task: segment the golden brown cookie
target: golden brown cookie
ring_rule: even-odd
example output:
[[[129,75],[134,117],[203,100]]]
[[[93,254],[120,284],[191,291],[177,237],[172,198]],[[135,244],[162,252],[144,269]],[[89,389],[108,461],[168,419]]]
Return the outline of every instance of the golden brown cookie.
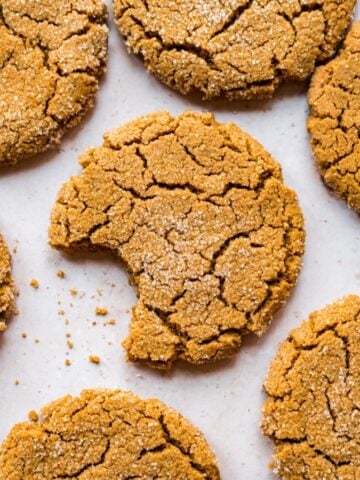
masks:
[[[360,22],[356,22],[348,35],[341,53],[327,64],[318,68],[313,76],[308,97],[311,111],[308,124],[313,150],[322,176],[325,182],[356,211],[360,214],[360,143],[358,133],[360,126]]]
[[[78,247],[111,250],[122,261],[137,288],[139,300],[133,311],[130,334],[124,343],[129,359],[146,361],[153,366],[168,367],[178,358],[194,363],[202,363],[230,356],[239,348],[242,336],[250,332],[261,334],[288,296],[300,269],[304,243],[303,219],[295,194],[283,185],[280,167],[256,141],[233,124],[218,124],[210,114],[187,112],[175,118],[164,111],[140,118],[107,134],[102,147],[89,149],[80,159],[84,172],[73,178],[61,189],[52,214],[49,243],[56,248],[68,251]]]
[[[58,143],[67,129],[76,125],[94,102],[94,97],[98,89],[99,77],[105,68],[107,57],[107,45],[106,8],[101,0],[0,0],[0,166],[14,164],[21,160],[53,147]]]
[[[284,480],[358,480],[360,476],[360,297],[351,295],[313,314],[298,328],[292,331],[286,341],[281,345],[269,371],[265,386],[269,397],[263,408],[262,431],[273,440],[276,446],[276,452],[271,468]]]
[[[14,427],[0,448],[0,480],[50,480],[54,479],[109,480],[129,479],[154,480],[221,480],[215,457],[202,434],[178,413],[157,400],[143,400],[129,392],[117,390],[85,390],[78,398],[67,396],[46,406],[41,412],[38,420],[33,411],[34,422],[20,423]]]
[[[167,85],[185,94],[198,90],[207,98],[221,96],[230,100],[270,97],[281,82],[291,80],[304,80],[313,72],[315,64],[333,55],[350,21],[356,0],[229,0],[225,2],[220,0],[184,0],[177,2],[173,0],[114,0],[114,12],[117,23],[129,49],[142,58],[147,69]]]
[[[7,247],[4,241],[2,236],[0,234],[0,333],[6,329],[6,321],[14,311],[15,299],[15,290],[14,283],[11,277],[11,258]]]

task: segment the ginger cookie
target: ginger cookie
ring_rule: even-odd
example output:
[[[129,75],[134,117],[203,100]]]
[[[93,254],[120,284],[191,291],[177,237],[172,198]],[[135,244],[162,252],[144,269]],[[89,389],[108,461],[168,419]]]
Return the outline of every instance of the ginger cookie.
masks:
[[[292,331],[287,339],[280,347],[271,365],[265,385],[269,397],[263,408],[262,427],[263,433],[271,438],[277,447],[271,468],[283,480],[354,480],[360,478],[360,341],[360,297],[351,295],[311,315],[300,327]]]
[[[360,125],[360,118],[359,114],[360,102],[360,22],[356,22],[345,40],[344,47],[338,56],[325,65],[318,68],[313,76],[308,96],[310,111],[310,116],[308,124],[313,150],[323,179],[339,196],[345,199],[350,207],[360,214],[360,142],[358,132]]]
[[[15,288],[14,283],[11,277],[11,259],[10,254],[2,236],[0,234],[0,333],[6,329],[6,322],[11,315],[14,311],[15,299]]]
[[[167,85],[185,94],[200,91],[205,98],[222,97],[229,100],[262,98],[271,97],[280,83],[290,80],[305,80],[312,73],[317,62],[321,62],[333,55],[349,24],[356,0],[231,0],[224,2],[220,0],[185,0],[178,2],[171,0],[114,0],[114,12],[116,21],[129,49],[142,58],[147,69]]]
[[[0,448],[0,480],[42,480],[78,478],[84,480],[96,479],[101,480],[135,479],[148,480],[221,480],[215,457],[202,434],[179,414],[156,399],[143,400],[129,392],[117,390],[84,390],[78,398],[67,396],[46,406],[41,412],[38,419],[35,413],[32,422],[20,423],[14,427]]]
[[[26,0],[0,0],[0,165],[12,165],[23,159],[51,148],[59,143],[66,130],[78,124],[81,118],[93,104],[95,95],[98,89],[99,79],[105,68],[107,57],[107,45],[106,8],[101,0]]]
[[[175,118],[163,111],[140,118],[105,135],[104,146],[89,149],[79,158],[84,171],[63,186],[58,196],[51,218],[50,245],[67,252],[76,248],[107,249],[115,253],[130,274],[132,283],[137,286],[138,302],[133,310],[129,337],[123,342],[130,360],[142,360],[156,367],[168,367],[178,358],[197,364],[231,356],[240,347],[242,336],[251,332],[261,335],[278,309],[286,300],[299,272],[304,245],[303,219],[295,193],[283,185],[280,167],[256,141],[233,124],[218,124],[211,114],[187,112]]]

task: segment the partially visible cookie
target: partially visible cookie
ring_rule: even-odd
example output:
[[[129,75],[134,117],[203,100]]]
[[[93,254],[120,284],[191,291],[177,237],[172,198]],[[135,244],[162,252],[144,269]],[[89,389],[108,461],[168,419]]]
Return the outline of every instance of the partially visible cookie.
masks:
[[[284,480],[356,480],[360,478],[360,297],[351,295],[313,314],[298,328],[292,331],[287,339],[280,347],[276,356],[271,365],[265,385],[269,397],[263,408],[262,431],[273,440],[276,446],[276,452],[271,468]]]
[[[11,277],[11,258],[7,247],[4,241],[2,236],[0,234],[0,332],[6,330],[6,321],[14,311],[15,297],[15,290],[14,283]]]
[[[250,333],[262,334],[280,306],[284,304],[298,276],[304,245],[303,218],[295,193],[283,185],[280,167],[256,141],[233,124],[218,124],[211,114],[187,112],[175,118],[164,111],[138,119],[105,135],[103,146],[85,151],[80,161],[84,169],[80,175],[71,179],[60,191],[51,217],[50,242],[53,247],[69,251],[79,247],[110,250],[122,261],[137,288],[139,300],[133,311],[129,335],[124,344],[130,360],[142,360],[155,367],[169,367],[178,358],[197,364],[229,357],[239,349],[243,335]]]
[[[89,108],[93,105],[99,82],[99,78],[106,66],[107,56],[107,45],[106,8],[101,0],[26,0],[0,0],[0,166],[14,164],[21,160],[53,147],[58,143],[67,129],[76,125]]]
[[[356,0],[226,0],[183,0],[177,2],[173,0],[114,0],[114,12],[116,21],[129,49],[142,58],[147,69],[167,85],[185,94],[195,91],[201,92],[207,98],[222,96],[227,99],[254,99],[272,96],[281,82],[292,80],[305,80],[313,71],[316,63],[325,60],[334,54],[349,24]]]
[[[312,79],[308,97],[310,109],[310,116],[308,124],[313,150],[322,176],[325,182],[356,211],[360,214],[360,142],[359,138],[360,116],[360,22],[356,22],[352,28],[346,39],[344,46],[340,54],[324,66],[318,67]]]
[[[77,478],[83,480],[116,480],[125,479],[158,480],[221,480],[216,460],[203,435],[178,413],[157,400],[143,400],[129,392],[117,390],[84,390],[79,398],[67,396],[46,406],[40,413],[40,417],[32,411],[33,422],[21,423],[14,427],[0,448],[0,480],[48,480]]]

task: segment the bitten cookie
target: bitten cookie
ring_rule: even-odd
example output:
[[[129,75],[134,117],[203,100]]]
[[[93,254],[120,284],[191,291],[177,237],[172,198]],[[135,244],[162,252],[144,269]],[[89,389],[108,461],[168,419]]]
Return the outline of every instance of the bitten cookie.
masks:
[[[278,309],[286,300],[299,272],[304,245],[303,217],[294,193],[283,185],[280,167],[256,141],[233,124],[218,124],[211,114],[187,112],[175,118],[164,111],[140,118],[107,134],[102,147],[89,149],[79,160],[85,171],[64,185],[59,194],[51,217],[50,244],[56,248],[70,251],[78,247],[95,249],[104,248],[113,251],[130,273],[132,283],[136,285],[139,299],[133,310],[129,336],[124,343],[129,359],[145,361],[153,366],[168,367],[178,358],[194,363],[202,363],[231,356],[240,347],[242,336],[251,332],[261,335]]]
[[[356,0],[229,0],[225,2],[220,0],[185,0],[177,2],[173,0],[114,0],[114,12],[116,21],[129,49],[142,58],[147,69],[167,85],[185,94],[197,90],[207,98],[221,96],[229,99],[252,99],[271,96],[281,82],[292,80],[304,80],[312,73],[317,62],[322,62],[333,55],[349,24]]]
[[[276,452],[271,468],[283,480],[356,480],[360,475],[360,319],[360,297],[352,295],[313,314],[298,328],[291,332],[287,340],[281,345],[269,371],[265,386],[269,397],[263,408],[262,431],[273,440],[276,446]]]
[[[101,0],[26,0],[0,0],[0,166],[14,164],[21,160],[53,147],[58,144],[67,129],[76,125],[94,102],[94,97],[98,89],[99,77],[105,68],[107,57],[107,45],[106,8]]]
[[[346,39],[343,49],[339,55],[324,66],[318,67],[312,79],[308,97],[310,109],[310,116],[308,124],[313,150],[323,179],[339,196],[345,199],[350,207],[360,214],[360,144],[358,132],[360,127],[360,31],[360,22],[357,22],[352,28]]]
[[[7,247],[4,241],[2,236],[0,234],[0,333],[6,329],[6,321],[14,311],[15,299],[15,288],[14,283],[11,277],[11,258]]]
[[[33,413],[34,422],[20,423],[14,427],[0,448],[0,480],[48,480],[77,478],[83,480],[111,480],[126,479],[159,480],[221,480],[215,457],[202,434],[179,414],[157,400],[143,400],[129,392],[117,390],[85,390],[78,398],[67,396],[46,406],[41,412],[39,417]]]

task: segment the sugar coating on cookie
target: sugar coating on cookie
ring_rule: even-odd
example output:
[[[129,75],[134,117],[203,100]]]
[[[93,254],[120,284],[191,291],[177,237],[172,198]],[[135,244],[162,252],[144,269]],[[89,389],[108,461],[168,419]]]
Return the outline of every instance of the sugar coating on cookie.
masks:
[[[352,28],[346,39],[344,46],[340,54],[324,66],[318,67],[312,79],[308,97],[310,109],[310,116],[308,124],[313,150],[322,176],[325,182],[356,211],[360,214],[360,142],[358,133],[360,126],[360,22],[356,22]]]
[[[142,58],[147,69],[167,85],[185,94],[198,90],[207,98],[222,96],[230,100],[270,97],[281,82],[289,80],[304,80],[313,72],[316,62],[324,60],[333,55],[349,24],[356,0],[226,0],[185,0],[181,1],[167,0],[114,0],[114,12],[117,23],[129,49]]]
[[[0,234],[0,333],[6,329],[6,321],[14,311],[15,299],[15,288],[14,283],[11,277],[11,259],[10,254],[2,236]]]
[[[67,396],[46,406],[41,412],[39,418],[31,422],[21,423],[14,427],[0,448],[0,480],[45,480],[65,478],[108,480],[129,479],[156,480],[221,480],[216,460],[203,435],[178,413],[155,399],[143,400],[130,392],[117,390],[86,390],[78,397]]]
[[[51,217],[50,244],[55,248],[66,250],[82,247],[94,249],[105,248],[115,253],[131,275],[131,282],[137,287],[138,301],[133,310],[129,336],[124,343],[129,359],[142,360],[156,367],[168,367],[178,358],[194,363],[202,363],[231,356],[240,347],[242,336],[248,333],[262,334],[276,311],[286,300],[299,272],[304,245],[303,217],[294,192],[283,185],[280,167],[258,143],[234,124],[218,124],[211,114],[187,112],[175,118],[164,111],[140,118],[105,135],[104,146],[87,150],[79,159],[85,171],[64,185],[59,194]]]
[[[265,389],[269,396],[263,408],[262,431],[273,440],[276,446],[276,451],[271,468],[283,480],[354,480],[359,478],[360,472],[360,318],[360,297],[351,295],[321,310],[311,314],[308,320],[291,332],[288,338],[280,347],[271,365],[265,385]]]
[[[26,0],[0,0],[0,165],[9,165],[55,146],[68,128],[75,126],[94,102],[94,97],[98,89],[99,77],[105,68],[107,57],[107,45],[106,8],[101,0]]]

